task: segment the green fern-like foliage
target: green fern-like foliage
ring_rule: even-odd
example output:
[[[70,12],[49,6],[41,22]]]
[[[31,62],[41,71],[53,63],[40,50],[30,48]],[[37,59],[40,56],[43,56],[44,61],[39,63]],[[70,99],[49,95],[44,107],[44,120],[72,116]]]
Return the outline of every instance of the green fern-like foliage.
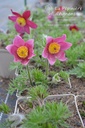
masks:
[[[6,121],[0,123],[0,128],[11,128],[11,121],[10,123],[7,119]]]
[[[85,62],[81,63],[80,63],[77,65],[78,66],[73,69],[69,71],[69,74],[74,75],[78,78],[85,78]]]
[[[31,73],[32,75],[32,77],[36,85],[43,84],[43,85],[47,85],[47,79],[43,72],[41,71],[43,70],[35,69],[37,68],[33,69]]]
[[[22,66],[20,62],[14,63],[16,62],[11,62],[10,64],[10,68],[9,66],[10,70],[18,70],[20,73],[21,69],[22,71],[24,67],[23,64]]]
[[[62,71],[62,69],[59,73],[60,77],[63,78],[67,83],[68,81],[69,75],[66,71]]]
[[[0,106],[0,112],[4,112],[2,113],[8,114],[11,110],[8,105],[7,105],[4,103],[3,102]]]
[[[28,116],[27,114],[27,119],[25,120],[23,124],[23,128],[68,128],[69,126],[66,122],[66,121],[71,115],[71,114],[67,106],[61,102],[59,103],[51,102],[53,103],[48,102],[44,105],[46,106],[39,107],[39,106],[35,109],[32,111],[31,112]]]
[[[42,85],[38,85],[38,86],[33,87],[29,89],[28,93],[32,98],[33,100],[37,100],[38,98],[42,100],[43,99],[48,96],[47,87]]]
[[[28,82],[29,79],[28,79],[27,75],[27,71],[26,70],[22,70],[18,76],[18,77],[15,78],[10,81],[8,90],[11,95],[17,90],[21,93],[24,91],[22,90],[28,89],[26,88],[30,86],[30,84]]]

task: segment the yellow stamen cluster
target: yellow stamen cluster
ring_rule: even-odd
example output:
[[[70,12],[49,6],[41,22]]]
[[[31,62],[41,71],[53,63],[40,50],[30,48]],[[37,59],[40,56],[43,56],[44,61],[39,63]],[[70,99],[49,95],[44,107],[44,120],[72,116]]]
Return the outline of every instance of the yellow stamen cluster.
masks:
[[[48,49],[49,53],[54,54],[58,53],[60,50],[60,45],[58,43],[54,42],[50,44]]]
[[[72,32],[75,32],[77,30],[74,28],[72,28]]]
[[[17,54],[20,58],[25,59],[28,55],[28,48],[26,46],[22,46],[17,49]]]
[[[17,22],[21,27],[22,25],[22,27],[26,25],[26,20],[24,18],[20,17],[17,18]]]

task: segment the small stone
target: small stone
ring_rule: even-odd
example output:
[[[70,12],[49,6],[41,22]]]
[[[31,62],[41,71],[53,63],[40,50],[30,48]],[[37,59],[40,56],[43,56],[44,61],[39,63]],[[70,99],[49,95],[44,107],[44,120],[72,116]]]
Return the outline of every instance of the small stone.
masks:
[[[78,128],[79,126],[80,128],[81,124],[80,122],[76,122],[75,124]]]
[[[84,127],[85,125],[85,119],[83,119]]]

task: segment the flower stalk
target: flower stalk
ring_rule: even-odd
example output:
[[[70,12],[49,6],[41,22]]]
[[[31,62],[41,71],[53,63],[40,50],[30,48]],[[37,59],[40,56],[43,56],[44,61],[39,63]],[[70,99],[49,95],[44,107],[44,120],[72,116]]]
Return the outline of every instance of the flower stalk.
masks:
[[[30,73],[28,65],[27,66],[28,76],[30,81],[30,85],[33,86],[33,85]]]
[[[49,63],[47,59],[46,62],[47,60],[46,69],[46,75],[48,78],[49,72]]]

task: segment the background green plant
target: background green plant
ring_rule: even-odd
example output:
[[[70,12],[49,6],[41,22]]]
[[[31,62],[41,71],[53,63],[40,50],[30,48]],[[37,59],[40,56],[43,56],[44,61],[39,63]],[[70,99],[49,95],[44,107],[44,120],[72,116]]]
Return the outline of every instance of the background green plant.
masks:
[[[61,102],[59,103],[51,102],[53,103],[48,102],[44,105],[46,106],[39,107],[39,106],[35,109],[32,111],[31,112],[28,116],[27,114],[27,119],[25,120],[23,124],[23,128],[27,128],[31,127],[29,128],[35,128],[33,127],[38,128],[68,128],[69,126],[66,122],[66,121],[71,115],[71,114],[67,106]]]

